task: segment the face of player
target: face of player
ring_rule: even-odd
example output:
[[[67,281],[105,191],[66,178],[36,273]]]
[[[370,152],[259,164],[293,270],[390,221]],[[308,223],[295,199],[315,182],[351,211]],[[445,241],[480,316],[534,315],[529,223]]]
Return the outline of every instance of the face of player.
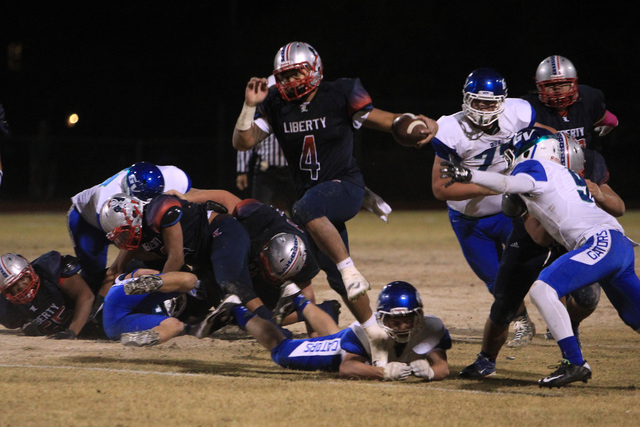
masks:
[[[7,289],[7,291],[10,295],[15,296],[19,294],[31,285],[32,281],[31,277],[27,275],[25,275],[20,278],[17,282]]]
[[[288,96],[293,97],[298,93],[303,93],[306,89],[306,85],[309,72],[305,67],[301,68],[286,70],[276,75],[276,78],[280,84],[284,86],[284,89]]]
[[[561,95],[565,95],[570,93],[572,89],[573,85],[571,82],[554,82],[545,84],[544,88],[545,94],[554,96]]]
[[[498,106],[498,102],[493,100],[492,100],[475,99],[471,101],[471,107],[476,110],[483,111],[493,111],[497,110]]]
[[[404,315],[398,316],[386,316],[384,320],[384,325],[396,331],[408,331],[412,329],[415,325],[416,317],[413,313],[409,313]]]

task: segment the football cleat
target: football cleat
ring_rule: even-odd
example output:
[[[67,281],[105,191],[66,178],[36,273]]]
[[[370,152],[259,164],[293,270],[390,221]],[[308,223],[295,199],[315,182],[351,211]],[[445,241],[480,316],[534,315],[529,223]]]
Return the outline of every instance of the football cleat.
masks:
[[[367,293],[370,288],[370,284],[358,270],[354,267],[348,267],[341,271],[342,279],[345,285],[347,292],[347,296],[349,300],[354,301],[363,295]]]
[[[301,292],[300,288],[293,282],[286,282],[282,285],[280,297],[273,311],[274,319],[277,325],[281,325],[284,319],[290,314],[295,312],[296,308],[294,303],[296,298]]]
[[[124,345],[130,347],[135,347],[152,346],[158,344],[160,337],[159,332],[152,330],[144,330],[140,331],[125,333],[121,334],[120,342]]]
[[[546,387],[550,388],[555,387],[561,387],[573,382],[582,381],[585,383],[592,377],[592,372],[588,364],[585,360],[582,365],[576,365],[572,364],[566,359],[560,362],[557,369],[545,378],[539,380],[538,383],[540,387]]]
[[[193,334],[198,338],[204,338],[209,336],[218,330],[231,323],[233,319],[233,315],[231,310],[233,307],[242,304],[238,296],[234,294],[228,294],[221,302],[217,308],[209,313],[205,319],[196,326],[196,332]]]
[[[128,281],[123,285],[124,287],[125,294],[130,295],[137,295],[154,292],[161,288],[164,284],[162,278],[157,275],[143,275]]]
[[[364,329],[366,335],[369,341],[371,353],[371,362],[373,366],[384,367],[388,362],[389,352],[393,349],[395,342],[376,322],[374,324]]]
[[[514,326],[515,334],[514,338],[506,343],[505,346],[508,348],[520,348],[526,346],[532,339],[535,335],[536,332],[534,323],[529,319],[528,315],[524,315],[519,321],[514,322]]]
[[[476,379],[483,378],[494,375],[496,372],[496,363],[485,356],[478,353],[476,361],[470,365],[464,368],[459,374],[460,378],[472,379]]]

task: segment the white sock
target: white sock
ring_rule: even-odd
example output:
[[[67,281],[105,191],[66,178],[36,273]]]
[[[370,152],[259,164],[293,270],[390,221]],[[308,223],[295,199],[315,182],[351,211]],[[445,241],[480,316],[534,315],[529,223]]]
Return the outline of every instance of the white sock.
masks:
[[[377,324],[377,322],[376,318],[374,314],[372,314],[370,318],[363,323],[361,323],[361,326],[365,329],[375,324]]]
[[[354,267],[354,264],[351,258],[349,257],[345,259],[337,264],[337,268],[341,271],[349,267]]]
[[[550,286],[546,283],[540,280],[536,280],[530,289],[529,294],[534,304],[544,319],[556,342],[573,335],[570,318],[566,308],[559,299],[557,292]]]

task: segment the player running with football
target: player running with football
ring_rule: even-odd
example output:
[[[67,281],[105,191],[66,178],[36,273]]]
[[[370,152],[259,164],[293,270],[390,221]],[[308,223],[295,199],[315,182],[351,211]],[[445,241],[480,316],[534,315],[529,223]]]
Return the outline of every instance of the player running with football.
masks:
[[[376,322],[366,293],[371,285],[356,268],[348,250],[348,235],[345,223],[356,215],[361,208],[365,186],[362,174],[353,155],[353,132],[362,126],[391,133],[392,122],[398,115],[374,108],[370,97],[359,80],[345,78],[330,82],[323,80],[323,64],[316,50],[305,42],[291,42],[280,48],[275,56],[273,74],[276,79],[276,88],[269,89],[267,78],[252,77],[246,87],[243,107],[236,124],[233,135],[233,148],[242,151],[249,150],[270,134],[276,135],[294,176],[298,199],[293,208],[292,217],[308,231],[319,250],[315,252],[332,288],[339,293],[356,318],[364,327],[373,344],[375,362],[384,364],[385,346],[388,342],[386,336]],[[437,124],[427,117],[419,116],[429,125],[420,146],[430,142],[437,129]]]
[[[440,172],[442,179],[453,181],[463,185],[479,185],[498,193],[520,194],[531,218],[535,220],[527,228],[535,242],[546,247],[553,239],[569,251],[542,270],[528,293],[556,339],[563,358],[557,370],[538,382],[541,387],[559,387],[577,381],[586,381],[592,377],[591,368],[583,358],[581,349],[573,332],[569,314],[559,298],[598,281],[623,321],[635,331],[640,332],[640,280],[634,270],[635,259],[633,247],[638,245],[625,236],[623,228],[614,217],[603,210],[596,204],[583,178],[569,168],[571,157],[563,155],[567,141],[566,136],[543,135],[537,138],[522,138],[515,146],[515,166],[509,175],[486,171],[471,170],[453,162],[442,162]],[[576,142],[576,149],[582,150]]]

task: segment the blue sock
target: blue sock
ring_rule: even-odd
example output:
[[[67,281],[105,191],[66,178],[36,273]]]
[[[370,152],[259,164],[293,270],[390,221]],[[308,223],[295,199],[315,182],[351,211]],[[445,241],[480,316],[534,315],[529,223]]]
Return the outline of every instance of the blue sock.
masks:
[[[293,303],[296,309],[298,316],[298,320],[300,321],[304,321],[303,311],[306,306],[311,302],[307,299],[301,294],[300,294],[295,298],[294,303]]]
[[[256,316],[243,306],[241,305],[236,305],[231,310],[235,318],[238,325],[242,330],[246,330],[246,325],[249,320]]]
[[[557,342],[560,348],[562,353],[562,357],[570,362],[571,364],[580,366],[584,364],[584,360],[576,339],[574,335],[561,340]]]

